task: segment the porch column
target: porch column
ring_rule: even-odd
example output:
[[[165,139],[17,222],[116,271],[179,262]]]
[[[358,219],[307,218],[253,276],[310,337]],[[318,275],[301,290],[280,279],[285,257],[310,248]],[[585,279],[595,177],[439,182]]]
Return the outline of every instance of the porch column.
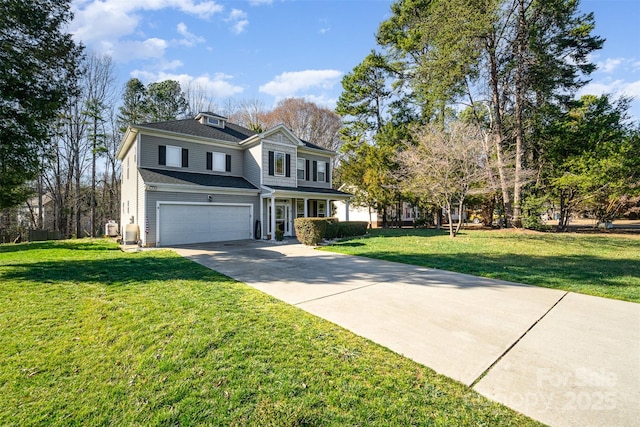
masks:
[[[261,240],[265,235],[266,229],[265,231],[266,225],[265,223],[263,226],[264,218],[264,212],[265,200],[264,198],[260,198],[260,215],[259,220],[261,225],[260,230],[261,235],[259,236],[254,236],[254,238]]]
[[[331,208],[331,203],[330,199],[328,199],[326,200],[325,211],[325,216],[326,218],[330,218],[332,209]]]
[[[349,222],[349,199],[346,199],[345,202],[345,221],[348,222]]]
[[[304,217],[307,218],[308,216],[308,198],[304,198]]]
[[[271,240],[275,240],[276,221],[275,216],[275,196],[272,195],[270,199],[270,224],[271,236]]]

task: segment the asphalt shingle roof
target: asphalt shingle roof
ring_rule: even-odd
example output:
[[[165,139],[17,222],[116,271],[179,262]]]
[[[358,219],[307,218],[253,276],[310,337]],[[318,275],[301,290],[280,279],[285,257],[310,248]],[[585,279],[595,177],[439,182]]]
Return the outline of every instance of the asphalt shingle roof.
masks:
[[[202,124],[194,119],[177,120],[163,122],[147,123],[139,126],[143,128],[155,129],[194,136],[208,138],[235,143],[238,143],[256,134],[254,131],[232,123],[225,123],[225,128],[220,128]]]
[[[154,129],[199,137],[207,138],[234,143],[238,143],[258,133],[242,126],[225,121],[225,128],[220,128],[202,124],[198,121],[193,119],[184,119],[182,120],[177,120],[161,122],[147,123],[138,126],[142,128]],[[305,147],[315,149],[326,151],[331,151],[307,141],[301,140]],[[214,115],[213,113],[206,113],[209,115],[225,119],[223,116]]]
[[[202,186],[245,189],[258,190],[255,186],[242,177],[209,174],[157,169],[141,168],[140,173],[143,179],[146,183],[167,184],[193,184]]]

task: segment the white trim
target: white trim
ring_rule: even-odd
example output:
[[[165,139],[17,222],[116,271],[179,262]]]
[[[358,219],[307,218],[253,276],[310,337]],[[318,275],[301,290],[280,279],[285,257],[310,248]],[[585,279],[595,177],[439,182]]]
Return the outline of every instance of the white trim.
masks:
[[[273,196],[280,198],[305,198],[323,200],[344,200],[353,198],[354,196],[349,194],[345,195],[317,192],[306,192],[293,189],[289,190],[273,189],[267,186],[263,186],[263,189],[267,191],[260,194],[260,198],[267,198]]]
[[[160,234],[160,226],[161,220],[160,209],[161,205],[185,205],[208,206],[223,206],[246,207],[250,207],[250,218],[249,223],[250,239],[254,239],[253,220],[254,217],[253,212],[254,205],[251,203],[237,203],[195,202],[169,201],[156,201],[156,239],[155,244],[157,247],[161,247]]]
[[[161,183],[145,182],[146,187],[146,191],[162,192],[163,191],[205,194],[214,192],[218,194],[237,195],[255,195],[259,194],[259,190],[255,189],[242,189],[230,187],[199,186],[186,184],[171,184]],[[149,188],[154,187],[156,188]]]

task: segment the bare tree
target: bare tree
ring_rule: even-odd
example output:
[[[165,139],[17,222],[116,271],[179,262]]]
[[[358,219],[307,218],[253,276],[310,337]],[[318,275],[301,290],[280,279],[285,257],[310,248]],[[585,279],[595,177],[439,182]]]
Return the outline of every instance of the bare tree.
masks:
[[[404,190],[432,201],[447,212],[450,237],[455,237],[462,225],[465,199],[471,192],[485,190],[486,173],[484,169],[486,158],[483,147],[483,137],[478,127],[454,121],[445,128],[439,125],[417,126],[413,131],[416,145],[410,145],[396,156],[400,166],[398,174]],[[454,227],[453,213],[456,206],[459,213],[457,223]]]
[[[297,137],[327,149],[338,151],[341,145],[341,141],[339,137],[339,131],[342,126],[341,117],[327,108],[321,107],[314,103],[301,98],[288,98],[279,102],[274,109],[261,115],[260,120],[265,128],[273,127],[279,124],[283,124],[289,128]]]
[[[184,89],[184,94],[188,105],[185,114],[187,118],[194,118],[199,112],[215,112],[218,107],[213,97],[209,95],[205,86],[191,80]]]

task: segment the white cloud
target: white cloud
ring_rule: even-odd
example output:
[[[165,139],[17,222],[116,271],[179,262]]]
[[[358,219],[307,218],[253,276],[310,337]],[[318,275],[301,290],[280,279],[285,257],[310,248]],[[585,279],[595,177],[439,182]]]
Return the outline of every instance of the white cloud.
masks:
[[[149,38],[149,39],[138,41],[122,41],[115,43],[104,41],[100,43],[100,52],[110,55],[115,60],[119,62],[128,62],[134,59],[158,59],[163,57],[168,44],[165,40],[157,38]]]
[[[74,38],[100,53],[106,53],[118,58],[123,57],[130,59],[156,57],[147,50],[140,51],[140,55],[136,56],[135,52],[129,52],[125,55],[116,53],[121,49],[128,49],[134,44],[148,44],[147,41],[121,41],[122,38],[138,33],[141,20],[141,12],[148,11],[155,11],[170,8],[204,19],[209,19],[215,14],[223,11],[223,6],[213,1],[173,0],[74,0],[71,5],[75,16],[70,26],[70,31],[74,34]],[[197,38],[190,41],[196,43]],[[146,40],[154,40],[152,37]]]
[[[279,98],[284,98],[297,95],[298,93],[314,89],[328,90],[337,84],[342,74],[339,70],[306,70],[295,72],[286,72],[277,76],[271,81],[259,87],[259,91],[273,96]]]
[[[249,0],[250,5],[254,6],[267,5],[271,5],[273,2],[273,0]]]
[[[188,74],[180,74],[161,72],[157,73],[139,70],[136,70],[131,73],[132,77],[136,77],[142,80],[145,84],[167,80],[175,80],[180,83],[183,90],[189,86],[201,88],[205,90],[210,97],[217,98],[227,98],[242,93],[244,89],[240,86],[231,83],[233,76],[221,73],[217,73],[212,76],[205,74],[195,77]]]
[[[197,36],[189,32],[186,24],[181,22],[177,26],[177,32],[184,37],[177,42],[183,46],[190,47],[196,44],[205,42],[205,39],[203,37]]]
[[[593,81],[581,88],[578,93],[578,96],[589,94],[599,95],[606,94],[610,94],[615,97],[624,96],[630,96],[640,100],[640,80],[628,82],[621,79],[606,81]]]
[[[247,13],[241,10],[237,9],[232,9],[229,15],[224,21],[232,24],[232,30],[235,34],[239,34],[245,31],[246,27],[249,23]]]
[[[601,62],[597,62],[597,67],[599,71],[606,73],[611,73],[615,71],[623,62],[623,58],[608,58]]]

